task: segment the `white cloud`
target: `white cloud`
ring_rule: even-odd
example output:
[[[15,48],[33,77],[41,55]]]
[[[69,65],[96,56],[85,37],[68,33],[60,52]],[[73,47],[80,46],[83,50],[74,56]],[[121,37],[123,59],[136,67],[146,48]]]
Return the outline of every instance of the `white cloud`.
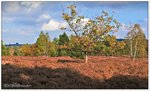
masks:
[[[61,23],[60,24],[60,28],[64,27],[67,28],[68,28],[68,24],[65,22]]]
[[[20,8],[19,3],[17,2],[7,2],[2,4],[6,6],[3,7],[6,12],[11,12],[9,13],[17,12]]]
[[[42,15],[38,18],[45,19],[50,19],[51,18],[48,14],[44,14]]]
[[[17,12],[22,9],[23,10],[27,10],[27,13],[31,12],[32,10],[36,9],[41,6],[43,2],[39,2],[27,1],[17,2],[19,1],[15,1],[11,2],[3,2],[2,5],[3,6],[2,9],[5,9],[3,10],[10,13]]]
[[[50,20],[48,24],[44,24],[42,28],[42,30],[53,30],[51,31],[56,30],[60,27],[59,26],[60,23],[54,20]]]
[[[121,24],[122,26],[121,25],[121,30],[125,31],[129,31],[131,26],[133,25]]]
[[[74,19],[70,22],[73,23],[75,27],[78,27],[75,29],[80,30],[82,30],[88,22],[90,19],[86,18],[82,19],[81,18],[80,22],[76,23],[77,21],[77,19]]]
[[[86,22],[87,24],[90,19],[86,18],[82,19],[81,18],[81,22],[82,24],[80,25],[85,26],[86,24]]]
[[[24,1],[26,2],[21,2],[21,5],[25,6],[26,8],[27,6],[27,12],[31,12],[32,10],[38,8],[41,4],[42,6],[42,2],[34,2],[30,1],[28,2]]]
[[[70,29],[67,23],[65,22],[61,22],[54,20],[51,19],[48,23],[44,23],[42,26],[42,30],[49,31],[61,30],[59,29],[63,27],[64,27],[68,29]],[[87,18],[83,19],[81,19],[81,22],[76,26],[82,27],[86,26],[84,25],[90,20]],[[76,20],[71,21],[74,22],[76,22]]]
[[[51,16],[47,14],[43,14],[39,16],[37,20],[39,22],[40,22],[51,19]]]
[[[47,31],[51,31],[60,30],[61,27],[67,27],[68,26],[67,23],[63,22],[60,22],[55,20],[51,20],[46,24],[47,23],[43,24],[42,29],[43,30]]]
[[[21,2],[21,4],[27,6],[27,7],[36,8],[42,3],[40,2],[28,2],[24,1],[26,2]]]

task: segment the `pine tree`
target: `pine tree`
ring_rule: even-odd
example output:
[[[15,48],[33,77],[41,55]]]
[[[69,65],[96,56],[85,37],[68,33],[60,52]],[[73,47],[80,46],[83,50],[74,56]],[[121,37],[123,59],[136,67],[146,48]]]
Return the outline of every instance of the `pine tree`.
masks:
[[[68,43],[69,43],[69,39],[66,33],[64,32],[63,34],[59,36],[59,45],[64,45]]]
[[[59,44],[58,42],[59,46],[59,50],[58,48],[59,54],[60,56],[64,56],[69,55],[67,51],[67,49],[69,42],[69,38],[65,32],[63,34],[59,36]]]

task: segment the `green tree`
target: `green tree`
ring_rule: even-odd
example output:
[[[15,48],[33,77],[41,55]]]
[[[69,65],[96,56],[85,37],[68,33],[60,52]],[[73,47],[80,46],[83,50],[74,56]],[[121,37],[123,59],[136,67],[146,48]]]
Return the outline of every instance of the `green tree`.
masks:
[[[68,50],[69,38],[65,32],[63,34],[59,36],[59,41],[58,46],[59,56],[65,56],[69,55],[68,51],[69,52]]]
[[[57,56],[57,47],[53,42],[49,42],[48,45],[48,50],[47,48],[48,56]]]
[[[63,34],[59,36],[59,45],[64,45],[69,43],[69,38],[65,32]]]
[[[33,45],[35,46],[31,46],[34,47],[34,50],[33,50],[36,54],[37,55],[54,56],[57,56],[58,52],[57,54],[57,45],[59,45],[59,40],[58,39],[54,39],[54,41],[52,42],[50,41],[50,37],[48,33],[45,33],[45,34],[42,32],[41,32],[36,42],[37,43]]]
[[[2,50],[1,54],[2,52],[2,56],[6,55],[6,47],[3,42],[3,40],[1,44]]]
[[[58,38],[54,38],[53,41],[53,42],[55,45],[59,45],[59,39]]]
[[[111,53],[109,46],[107,42],[108,41],[104,41],[102,42],[98,42],[95,47],[94,50],[94,55],[102,55],[109,56]]]
[[[13,55],[16,56],[21,56],[20,46],[19,48],[19,46],[15,46],[13,47],[14,51]]]
[[[52,46],[55,51],[54,55],[55,54],[54,56],[59,56],[59,38],[54,38],[52,44]]]
[[[44,34],[42,30],[38,38],[37,39],[36,44],[38,48],[37,53],[38,51],[38,55],[46,55],[44,56],[48,55],[47,52],[48,44],[50,39],[48,33]]]
[[[48,57],[49,53],[48,55],[49,51],[49,48],[50,44],[49,46],[50,41],[50,37],[48,33],[45,34],[46,38],[45,40],[46,44],[46,51],[45,55],[47,55]]]
[[[5,46],[4,42],[2,40],[1,47],[2,53],[1,51],[2,55],[2,56],[6,56],[10,55],[10,53],[9,48]]]

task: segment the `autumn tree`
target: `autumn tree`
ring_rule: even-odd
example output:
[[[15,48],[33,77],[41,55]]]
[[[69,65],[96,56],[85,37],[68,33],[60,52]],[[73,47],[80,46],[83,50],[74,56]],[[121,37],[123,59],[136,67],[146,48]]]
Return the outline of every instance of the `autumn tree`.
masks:
[[[32,54],[30,55],[33,56],[39,56],[39,51],[38,47],[36,43],[35,43],[30,46]]]
[[[26,45],[22,45],[20,48],[20,51],[23,56],[31,56],[33,53],[31,47],[32,46],[28,44],[24,44]]]
[[[129,40],[128,44],[130,47],[130,55],[133,59],[134,58],[135,61],[135,58],[139,56],[140,57],[145,57],[143,56],[147,54],[146,51],[147,46],[146,42],[146,38],[144,32],[142,30],[140,25],[138,24],[134,24],[134,25],[130,27],[130,30],[127,35],[127,39]]]
[[[43,55],[47,56],[48,54],[47,55],[48,51],[47,53],[48,44],[50,39],[48,33],[44,34],[42,30],[38,38],[37,39],[36,44],[38,48],[37,52],[38,52],[39,55]]]
[[[97,42],[101,42],[103,41],[105,36],[109,35],[111,33],[117,32],[118,28],[119,30],[120,23],[115,19],[113,19],[113,15],[110,16],[107,12],[103,11],[102,10],[102,15],[97,17],[94,20],[86,18],[83,16],[78,16],[76,10],[76,6],[73,4],[66,8],[70,9],[71,13],[70,14],[66,13],[63,13],[63,19],[67,22],[71,29],[71,31],[73,31],[76,37],[75,37],[78,44],[82,46],[80,46],[80,51],[81,49],[83,53],[84,51],[85,57],[85,61],[87,64],[88,58],[88,53],[92,52],[94,48],[95,47]],[[87,21],[84,20],[89,20]]]
[[[123,49],[125,45],[126,45],[124,41],[118,41],[116,40],[116,36],[110,35],[109,35],[105,37],[105,41],[106,45],[110,48],[111,55],[113,56],[114,55],[118,55],[117,52],[122,49]]]

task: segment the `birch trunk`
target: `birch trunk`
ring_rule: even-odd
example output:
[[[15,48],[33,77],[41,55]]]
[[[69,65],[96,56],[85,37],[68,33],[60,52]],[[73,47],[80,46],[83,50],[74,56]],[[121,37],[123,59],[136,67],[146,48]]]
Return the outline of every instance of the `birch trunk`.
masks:
[[[137,41],[136,39],[135,47],[134,56],[134,60],[135,60],[137,49]]]
[[[133,53],[132,46],[132,40],[129,42],[131,42],[130,45],[130,52],[131,50],[130,56],[133,57]]]

